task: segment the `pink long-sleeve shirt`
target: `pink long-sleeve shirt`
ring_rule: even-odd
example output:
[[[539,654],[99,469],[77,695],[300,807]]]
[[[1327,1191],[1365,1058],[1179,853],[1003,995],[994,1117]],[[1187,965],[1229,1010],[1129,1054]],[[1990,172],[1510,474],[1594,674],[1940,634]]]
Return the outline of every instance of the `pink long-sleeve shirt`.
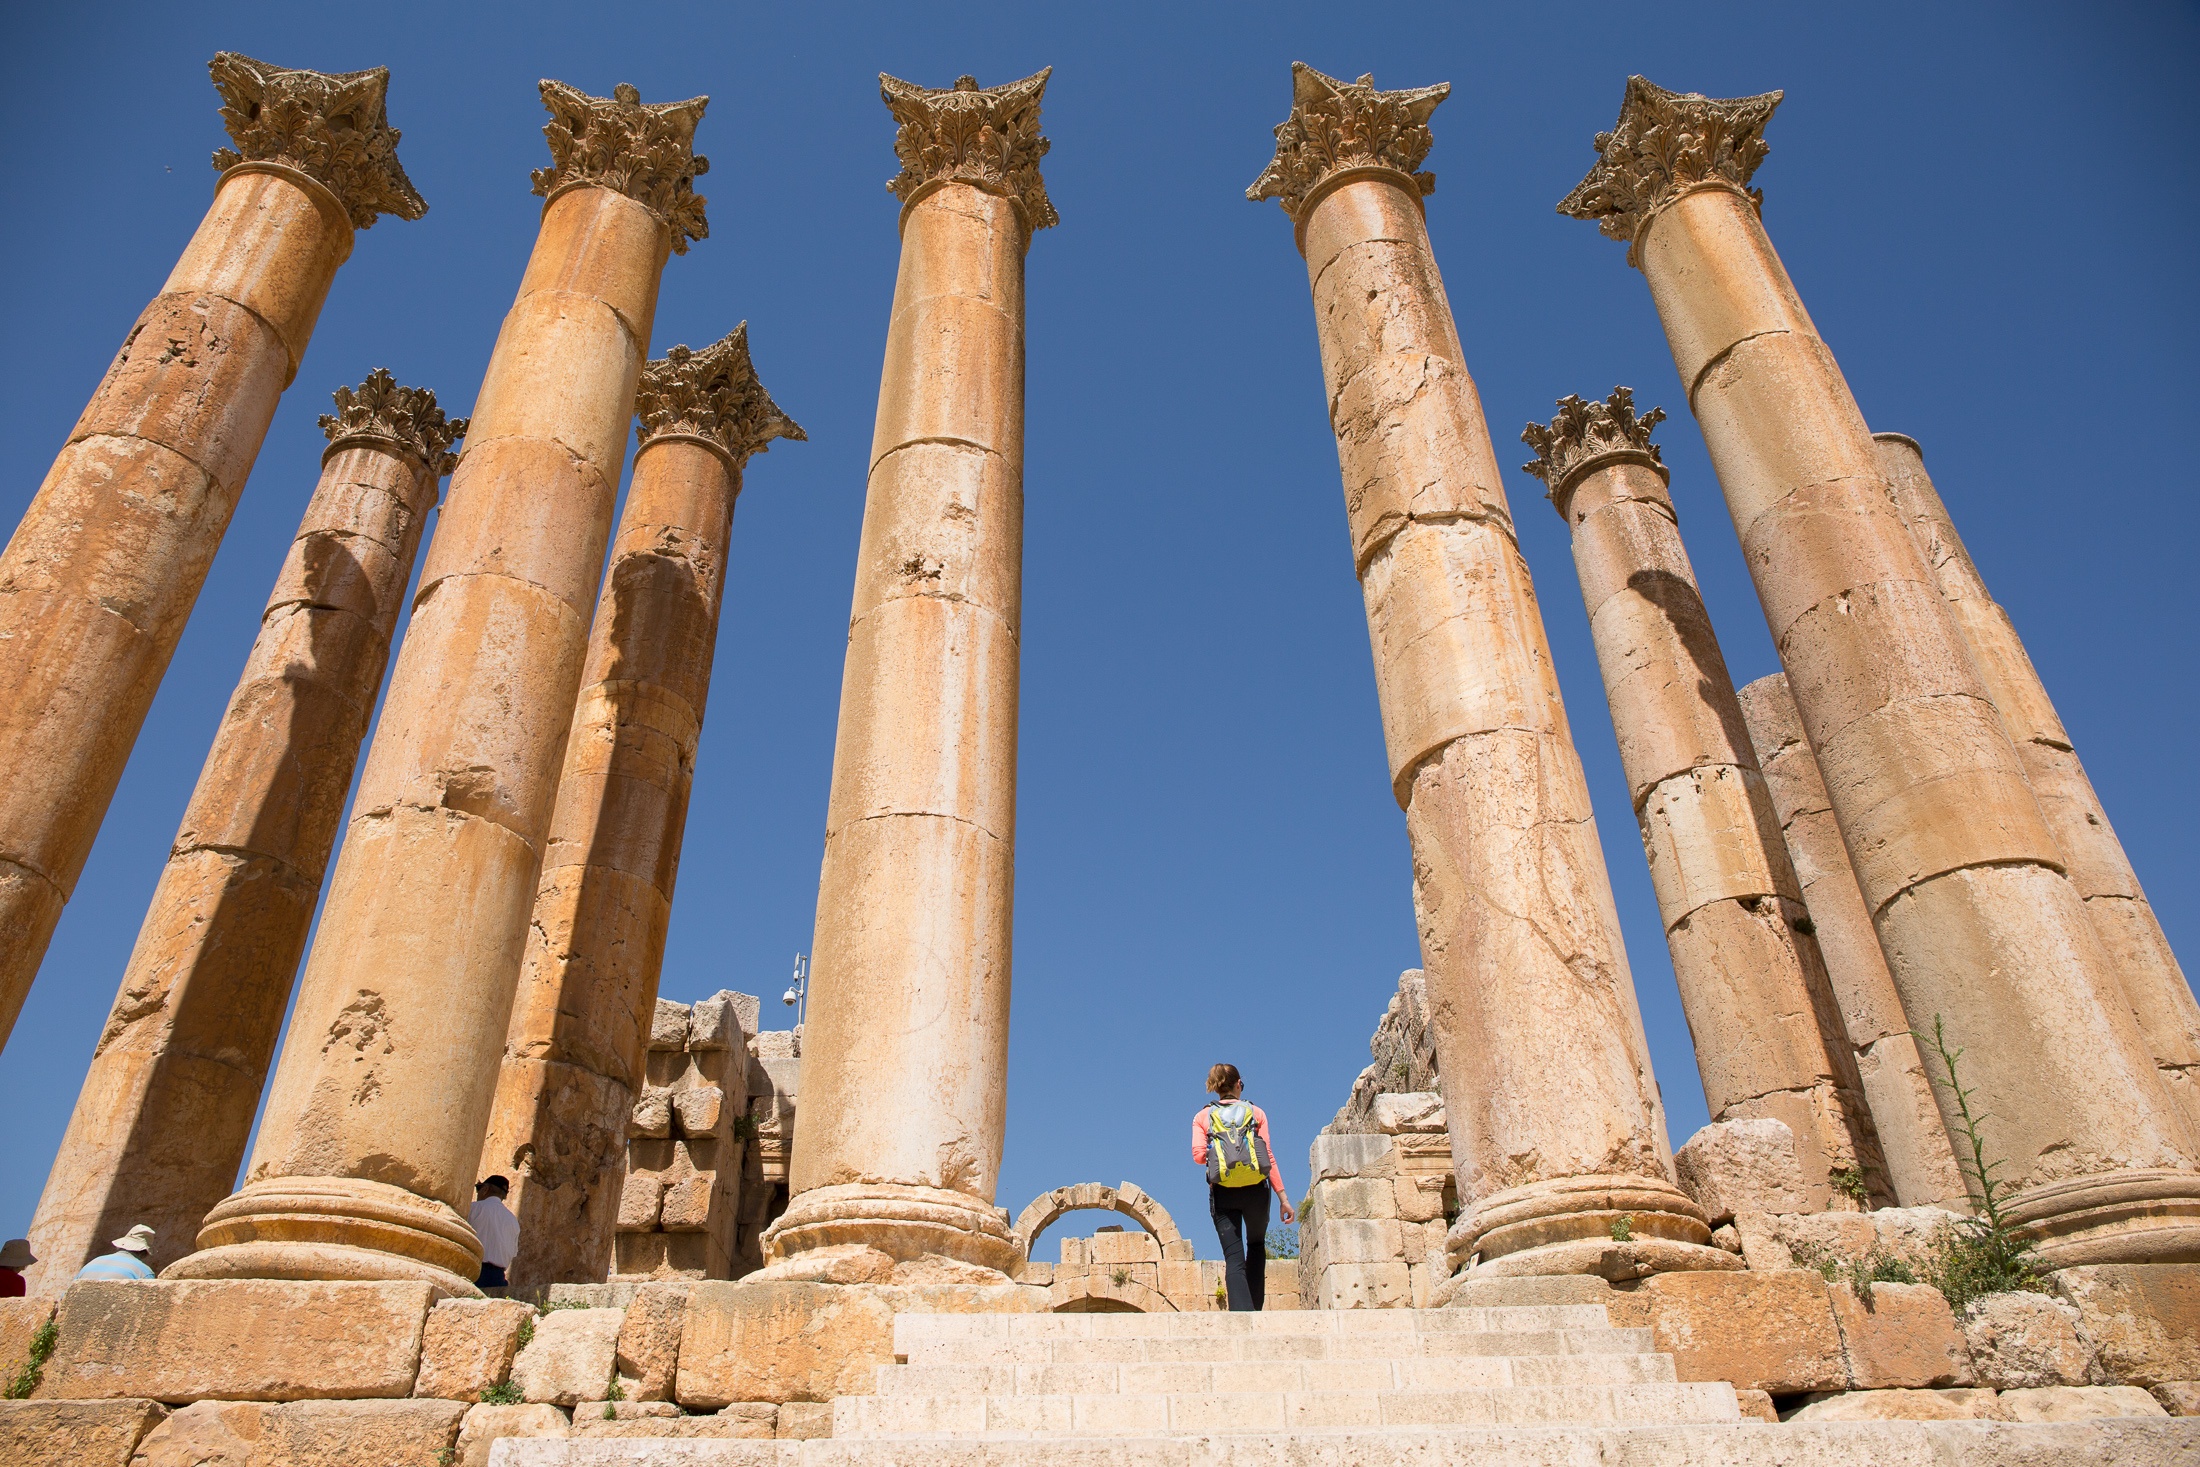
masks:
[[[1278,1196],[1288,1204],[1288,1195],[1280,1177],[1280,1167],[1275,1162],[1275,1148],[1270,1135],[1268,1119],[1261,1107],[1248,1104],[1254,1119],[1257,1133],[1266,1145],[1271,1159],[1267,1180]],[[1195,1115],[1192,1133],[1192,1161],[1203,1168],[1207,1165],[1210,1141],[1210,1113],[1213,1106],[1203,1106]]]

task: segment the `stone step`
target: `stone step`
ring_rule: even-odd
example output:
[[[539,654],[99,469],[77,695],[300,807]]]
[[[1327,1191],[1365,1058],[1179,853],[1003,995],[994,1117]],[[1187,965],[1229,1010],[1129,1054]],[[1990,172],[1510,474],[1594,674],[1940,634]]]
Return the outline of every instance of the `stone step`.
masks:
[[[1609,1328],[1605,1307],[1591,1304],[1444,1309],[1315,1310],[1266,1313],[1221,1312],[1132,1314],[899,1314],[894,1321],[898,1354],[901,1341],[989,1338],[1000,1340],[1146,1338],[1151,1339],[1218,1338],[1249,1336],[1323,1336],[1341,1334],[1477,1333]]]
[[[505,1440],[495,1443],[491,1467],[1428,1467],[1442,1463],[1472,1463],[1476,1467],[1671,1467],[1682,1463],[1737,1467],[2172,1467],[2200,1464],[2200,1418],[2163,1420],[2129,1419],[2024,1425],[1975,1421],[1792,1424],[1746,1422],[1655,1427],[1559,1427],[1407,1429],[1200,1437],[1158,1435],[981,1441],[824,1439],[811,1441]]]
[[[1045,1436],[1268,1433],[1400,1427],[1589,1424],[1651,1425],[1740,1421],[1732,1386],[1714,1382],[1689,1384],[1581,1385],[1489,1389],[1065,1395],[888,1395],[835,1400],[833,1438]]]
[[[1101,1364],[915,1364],[879,1367],[876,1390],[879,1395],[1012,1395],[1173,1394],[1226,1392],[1429,1391],[1582,1385],[1659,1384],[1675,1381],[1673,1361],[1667,1355],[1613,1353],[1578,1355],[1482,1355],[1363,1360]]]
[[[1644,1354],[1654,1349],[1651,1330],[1599,1328],[1506,1332],[1371,1331],[1286,1335],[1248,1334],[1181,1338],[1136,1337],[1003,1339],[990,1337],[932,1338],[918,1331],[902,1332],[905,1315],[896,1320],[896,1352],[910,1364],[987,1366],[1063,1364],[1214,1363],[1237,1361],[1350,1361],[1482,1356],[1520,1357]]]

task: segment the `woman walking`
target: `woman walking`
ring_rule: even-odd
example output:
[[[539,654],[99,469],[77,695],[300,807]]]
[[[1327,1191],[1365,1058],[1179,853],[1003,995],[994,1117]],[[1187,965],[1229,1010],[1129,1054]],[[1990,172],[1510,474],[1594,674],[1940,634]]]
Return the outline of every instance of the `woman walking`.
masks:
[[[1280,1204],[1283,1223],[1291,1224],[1296,1218],[1276,1166],[1267,1117],[1261,1109],[1242,1099],[1243,1082],[1236,1066],[1221,1062],[1210,1067],[1206,1089],[1217,1097],[1217,1104],[1201,1108],[1193,1122],[1192,1159],[1207,1169],[1210,1186],[1210,1209],[1226,1263],[1226,1290],[1230,1311],[1259,1312],[1264,1305],[1265,1235],[1269,1218],[1271,1188]]]

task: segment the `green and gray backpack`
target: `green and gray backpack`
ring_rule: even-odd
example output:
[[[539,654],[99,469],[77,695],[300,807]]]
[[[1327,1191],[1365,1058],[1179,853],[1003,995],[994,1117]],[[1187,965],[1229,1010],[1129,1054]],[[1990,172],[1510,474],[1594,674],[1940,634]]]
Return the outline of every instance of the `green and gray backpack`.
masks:
[[[1242,1099],[1210,1107],[1208,1173],[1211,1184],[1231,1188],[1264,1185],[1273,1166],[1269,1147],[1259,1133],[1253,1108]]]

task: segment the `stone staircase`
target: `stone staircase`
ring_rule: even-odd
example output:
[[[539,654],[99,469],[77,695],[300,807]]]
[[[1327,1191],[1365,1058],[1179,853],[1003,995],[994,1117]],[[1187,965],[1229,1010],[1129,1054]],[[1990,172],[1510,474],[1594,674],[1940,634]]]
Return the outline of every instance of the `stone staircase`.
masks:
[[[1611,1328],[1600,1305],[1468,1309],[1169,1314],[900,1315],[893,1324],[898,1364],[878,1368],[876,1394],[835,1401],[832,1438],[804,1441],[589,1439],[496,1442],[491,1467],[1268,1467],[1433,1467],[1461,1462],[1484,1467],[2050,1467],[2200,1467],[2200,1420],[2125,1419],[2025,1425],[1988,1421],[1772,1423],[1743,1418],[1729,1384],[1676,1382],[1671,1357],[1652,1352],[1649,1330]]]

